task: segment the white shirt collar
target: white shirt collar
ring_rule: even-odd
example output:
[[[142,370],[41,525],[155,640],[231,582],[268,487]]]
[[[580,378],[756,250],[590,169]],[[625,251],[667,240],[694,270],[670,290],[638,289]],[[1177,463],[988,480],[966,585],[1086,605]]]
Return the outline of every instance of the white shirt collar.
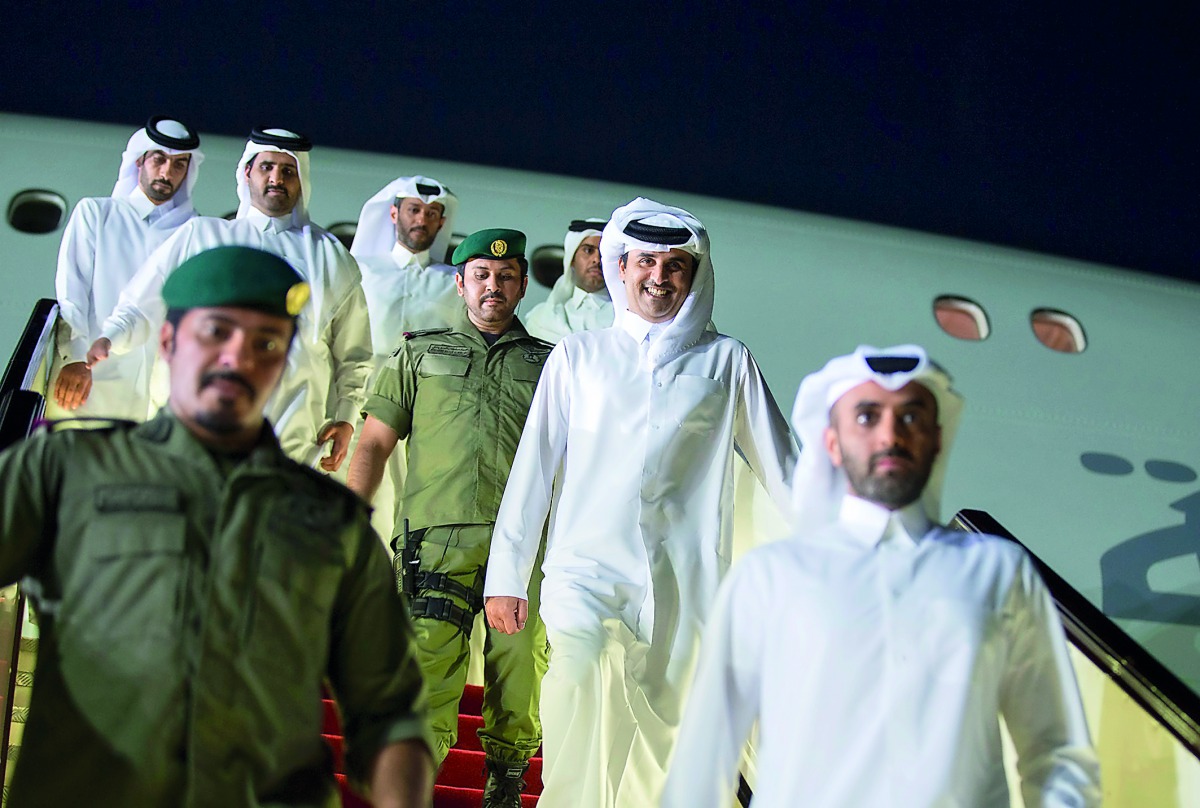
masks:
[[[174,197],[158,206],[147,197],[139,185],[135,187],[127,197],[127,201],[132,205],[142,220],[152,223],[176,207],[176,201]]]
[[[393,244],[391,254],[397,265],[403,268],[415,264],[422,270],[431,264],[430,255],[428,250],[415,253],[406,248],[403,244],[398,241]]]
[[[645,341],[653,342],[673,320],[660,323],[651,323],[629,311],[627,316],[620,318],[621,327],[627,333],[639,344]]]
[[[609,303],[610,299],[606,289],[602,288],[596,292],[588,292],[575,285],[570,299],[567,304],[571,307],[577,309],[586,307],[594,309],[598,309]]]
[[[838,521],[839,526],[856,542],[868,547],[878,545],[886,539],[890,541],[894,540],[909,546],[915,546],[928,531],[932,525],[919,499],[894,512],[874,503],[853,495],[846,495],[842,500]]]
[[[244,218],[253,224],[255,228],[263,232],[283,232],[293,228],[293,214],[290,213],[280,217],[271,217],[251,205],[246,212]]]

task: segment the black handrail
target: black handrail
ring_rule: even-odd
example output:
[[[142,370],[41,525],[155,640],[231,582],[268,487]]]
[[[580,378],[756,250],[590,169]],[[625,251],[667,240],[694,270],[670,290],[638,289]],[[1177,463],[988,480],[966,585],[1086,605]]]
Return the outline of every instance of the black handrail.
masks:
[[[21,388],[29,367],[37,353],[42,333],[56,306],[56,301],[52,299],[41,299],[36,304],[29,318],[22,334],[0,379],[0,395]]]
[[[951,524],[967,531],[997,535],[1019,544],[1028,552],[1057,605],[1066,632],[1073,644],[1140,706],[1160,723],[1193,755],[1200,759],[1200,696],[1052,569],[989,514],[978,510],[961,510]]]

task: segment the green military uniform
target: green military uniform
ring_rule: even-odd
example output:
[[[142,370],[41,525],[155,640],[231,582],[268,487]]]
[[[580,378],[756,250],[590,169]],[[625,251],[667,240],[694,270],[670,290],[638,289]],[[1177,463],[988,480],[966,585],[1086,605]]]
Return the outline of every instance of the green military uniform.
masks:
[[[552,346],[529,335],[518,320],[490,348],[462,308],[451,327],[410,333],[382,370],[364,410],[407,440],[408,474],[397,525],[408,519],[410,548],[419,556],[419,571],[411,607],[421,663],[429,690],[431,723],[437,739],[439,764],[457,738],[457,707],[467,676],[468,639],[472,618],[482,607],[482,592],[493,524],[540,373]],[[537,613],[537,587],[531,586],[527,629],[512,636],[489,630],[485,643],[485,726],[480,732],[481,745],[491,760],[513,763],[527,761],[541,744],[541,729],[538,711],[541,678],[546,668],[545,632]]]
[[[321,736],[320,688],[326,676],[343,709],[349,771],[358,779],[368,778],[375,755],[389,742],[428,738],[420,678],[402,601],[395,593],[388,562],[360,501],[338,484],[285,458],[266,421],[258,443],[244,459],[214,454],[166,410],[146,424],[36,436],[0,456],[0,581],[6,584],[27,576],[41,631],[36,683],[11,794],[11,806],[257,806],[338,805],[328,750]]]

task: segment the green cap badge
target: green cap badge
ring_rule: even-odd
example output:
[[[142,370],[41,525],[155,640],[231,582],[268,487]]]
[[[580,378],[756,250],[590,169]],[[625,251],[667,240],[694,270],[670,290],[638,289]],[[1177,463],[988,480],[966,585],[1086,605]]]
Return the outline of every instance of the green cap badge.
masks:
[[[184,261],[166,280],[162,288],[163,300],[170,309],[184,309],[227,306],[249,308],[284,317],[296,317],[310,296],[309,286],[284,259],[261,250],[239,246],[223,246],[204,251]]]
[[[519,230],[500,228],[492,228],[478,231],[465,238],[454,251],[452,258],[453,264],[460,265],[473,258],[506,259],[525,257],[526,235]]]

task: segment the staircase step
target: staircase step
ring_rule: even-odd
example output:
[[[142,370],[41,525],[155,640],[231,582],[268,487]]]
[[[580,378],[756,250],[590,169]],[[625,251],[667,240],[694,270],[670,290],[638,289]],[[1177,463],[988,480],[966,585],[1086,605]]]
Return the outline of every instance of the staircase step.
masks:
[[[325,735],[340,735],[342,731],[340,725],[340,721],[337,708],[335,702],[329,698],[323,698],[322,702],[323,716],[321,733]]]
[[[334,760],[334,772],[338,775],[344,775],[346,772],[344,756],[344,738],[340,735],[323,734],[322,737],[330,748],[332,752]]]
[[[438,783],[452,783],[457,786],[482,790],[486,781],[486,775],[484,769],[485,753],[455,748],[451,749],[438,774]],[[525,778],[527,785],[526,792],[532,795],[540,795],[542,788],[541,774],[542,762],[540,758],[535,758],[530,761],[530,767],[526,773]]]
[[[469,751],[483,751],[478,735],[478,730],[482,728],[484,724],[483,718],[475,715],[468,715],[460,713],[458,717],[458,737],[453,748]]]
[[[434,791],[433,808],[479,808],[482,802],[482,790],[441,785],[436,785]],[[538,798],[530,794],[522,794],[522,808],[536,808]]]
[[[336,777],[343,808],[373,808],[372,803],[360,796],[352,790],[345,775],[337,773]]]
[[[483,690],[482,686],[476,685],[466,685],[459,707],[459,713],[467,715],[482,715],[483,695]]]

